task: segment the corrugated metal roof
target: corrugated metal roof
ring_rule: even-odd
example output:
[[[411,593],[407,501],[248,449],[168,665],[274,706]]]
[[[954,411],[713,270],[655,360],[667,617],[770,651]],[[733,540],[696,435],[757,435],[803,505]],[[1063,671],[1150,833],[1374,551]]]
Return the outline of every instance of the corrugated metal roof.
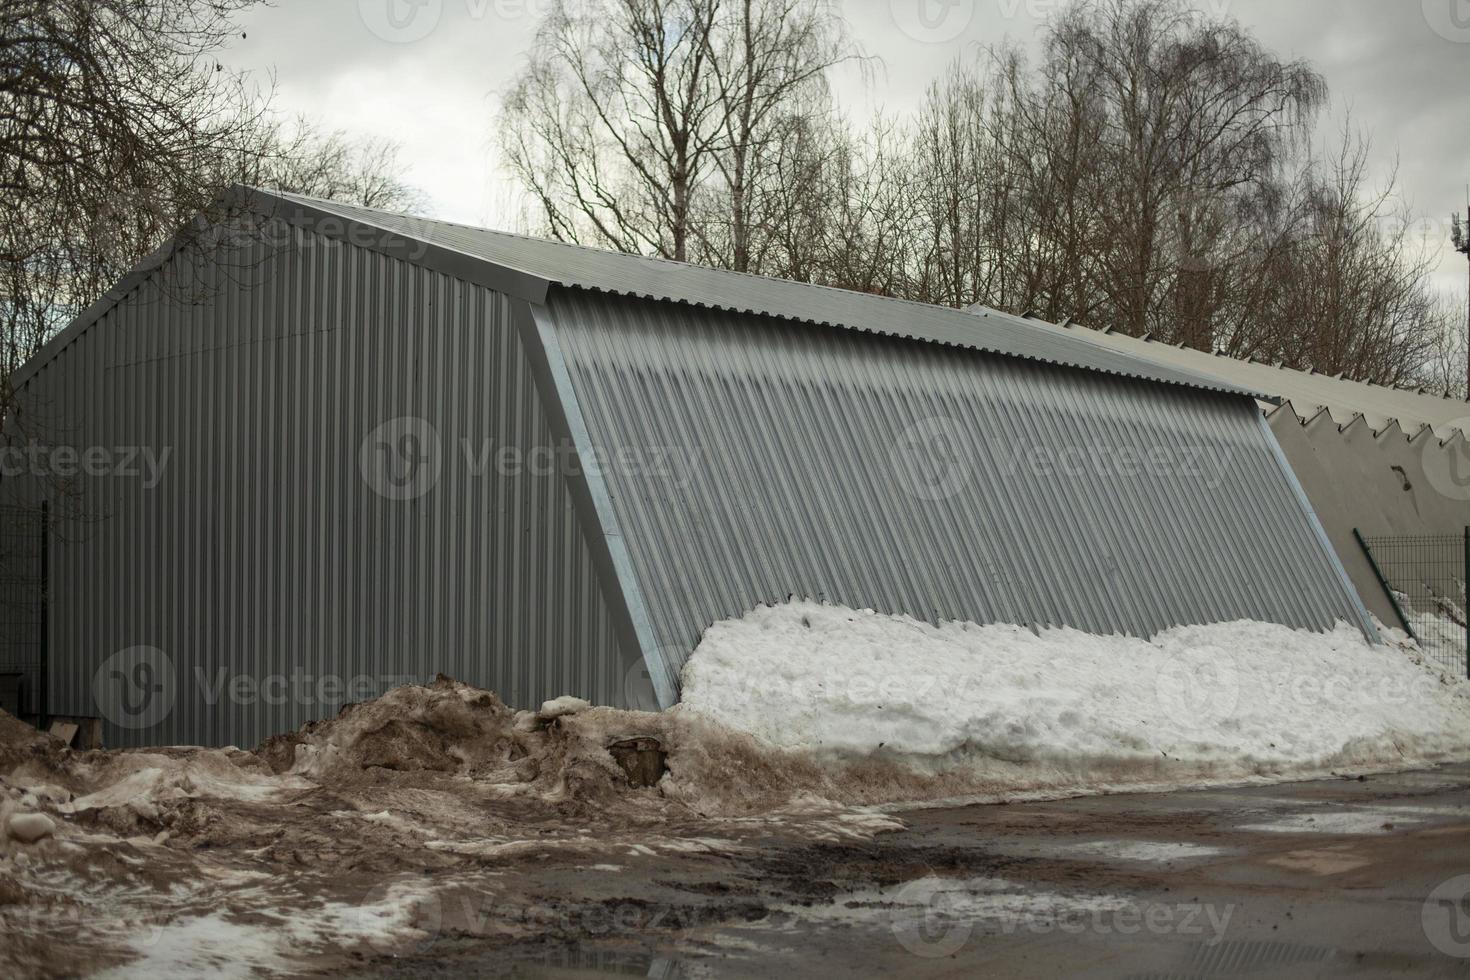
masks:
[[[602,472],[653,632],[653,655],[672,678],[709,624],[791,594],[926,619],[1070,626],[1090,632],[1148,636],[1173,625],[1254,619],[1320,630],[1344,619],[1372,629],[1254,403],[1179,387],[1149,388],[1112,378],[850,332],[833,339],[809,330],[787,330],[763,318],[554,288],[546,303],[592,444],[604,450]]]
[[[295,195],[249,191],[268,205],[271,199],[289,202],[469,255],[512,271],[531,275],[555,284],[622,295],[682,303],[717,310],[757,314],[967,348],[1126,377],[1269,399],[1268,393],[1173,365],[1162,364],[991,310],[980,314],[822,286],[750,275],[375,210]],[[287,220],[299,220],[286,210]]]
[[[1360,417],[1376,433],[1381,433],[1396,422],[1409,438],[1428,425],[1442,441],[1458,431],[1470,435],[1470,404],[1410,389],[1387,386],[1245,360],[1073,324],[1065,327],[1028,317],[1023,321],[1054,333],[1083,339],[1113,351],[1214,378],[1219,382],[1268,393],[1274,402],[1286,402],[1303,423],[1325,411],[1336,424],[1345,428]],[[996,316],[996,312],[977,306],[970,312],[984,316]]]

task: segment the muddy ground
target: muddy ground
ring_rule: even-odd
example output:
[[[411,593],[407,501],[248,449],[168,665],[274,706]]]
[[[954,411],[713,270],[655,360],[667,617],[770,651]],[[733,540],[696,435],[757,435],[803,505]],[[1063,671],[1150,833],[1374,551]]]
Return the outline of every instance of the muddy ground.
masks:
[[[904,827],[867,841],[814,841],[779,833],[731,840],[701,852],[604,854],[606,871],[551,856],[505,868],[483,887],[444,895],[435,911],[439,925],[418,949],[359,962],[364,974],[381,977],[646,975],[650,976],[893,975],[918,976],[1297,977],[1470,976],[1470,878],[1454,881],[1470,871],[1470,766],[1428,772],[1229,790],[932,809],[901,813]],[[535,924],[533,937],[502,933],[498,922],[523,918]]]
[[[922,809],[864,806],[882,797],[947,788],[942,779],[923,787],[882,766],[840,773],[683,718],[563,705],[547,713],[513,712],[491,694],[445,680],[429,688],[407,688],[255,749],[73,752],[1,715],[0,722],[0,976],[507,975],[828,975],[836,970],[945,976],[1170,975],[1466,975],[1470,964],[1470,871],[1470,768],[1235,789]],[[653,785],[639,785],[608,747],[661,745],[667,773]],[[51,826],[30,843],[14,833],[40,816]]]

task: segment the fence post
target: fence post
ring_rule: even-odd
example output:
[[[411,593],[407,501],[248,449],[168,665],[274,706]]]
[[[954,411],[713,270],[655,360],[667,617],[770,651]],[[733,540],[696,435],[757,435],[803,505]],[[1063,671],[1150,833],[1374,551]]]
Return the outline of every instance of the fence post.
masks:
[[[39,618],[40,672],[40,700],[37,706],[38,727],[45,732],[49,727],[49,673],[50,647],[49,624],[50,545],[49,530],[49,502],[43,501],[40,505],[40,614]],[[1466,535],[1470,535],[1469,527]]]
[[[1361,533],[1360,529],[1355,527],[1352,534],[1364,553],[1378,582],[1403,626],[1407,636],[1418,643],[1419,639],[1398,600],[1392,587],[1381,568],[1368,542]],[[1470,568],[1470,555],[1467,555],[1467,568]],[[1470,535],[1470,528],[1467,528],[1467,535]]]
[[[1462,613],[1466,622],[1466,676],[1470,678],[1470,526],[1466,526],[1465,531],[1465,584],[1464,595],[1465,603],[1462,607]]]

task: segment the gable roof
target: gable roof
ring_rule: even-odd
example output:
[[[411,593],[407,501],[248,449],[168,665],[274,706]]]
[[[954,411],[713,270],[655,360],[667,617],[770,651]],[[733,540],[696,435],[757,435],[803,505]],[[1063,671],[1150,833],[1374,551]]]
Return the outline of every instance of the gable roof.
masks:
[[[226,195],[225,213],[237,207],[333,238],[345,239],[390,255],[438,268],[539,303],[553,286],[649,299],[940,344],[1130,378],[1277,402],[1270,389],[1260,389],[1094,342],[1092,338],[989,309],[969,311],[611,251],[254,188],[236,187]],[[11,383],[21,385],[169,257],[186,237],[182,231],[50,342],[16,374]]]
[[[311,224],[328,215],[438,246],[553,285],[783,319],[971,349],[1140,379],[1272,400],[1269,394],[1192,371],[1109,349],[1080,338],[1041,329],[1032,323],[990,310],[977,317],[965,311],[840,289],[729,271],[376,210],[296,195],[256,192],[264,202],[273,199],[294,205],[280,215],[292,223]]]
[[[1059,326],[1029,317],[1027,321],[1054,333],[1077,335],[1119,353],[1132,355],[1214,378],[1221,382],[1270,393],[1272,402],[1293,410],[1304,424],[1324,414],[1342,429],[1361,419],[1376,433],[1383,433],[1396,423],[1406,436],[1412,436],[1428,425],[1441,441],[1461,432],[1470,435],[1470,404],[1408,388],[1394,387],[1232,357],[1219,352],[1213,353],[1074,324]]]

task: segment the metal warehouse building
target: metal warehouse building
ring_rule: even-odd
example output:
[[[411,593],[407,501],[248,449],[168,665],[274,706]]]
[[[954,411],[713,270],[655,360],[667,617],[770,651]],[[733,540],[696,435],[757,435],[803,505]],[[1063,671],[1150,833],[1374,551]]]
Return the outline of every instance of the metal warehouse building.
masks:
[[[1374,629],[1254,401],[1261,393],[1022,321],[718,271],[243,189],[234,194],[237,213],[212,229],[203,221],[153,257],[21,370],[11,440],[39,447],[23,476],[5,481],[33,506],[48,499],[43,662],[24,667],[48,715],[101,717],[106,743],[252,744],[395,681],[449,673],[526,706],[568,692],[603,703],[676,702],[681,665],[709,624],[794,595],[915,616],[1150,634],[1173,625],[1249,618],[1320,630],[1343,620]]]
[[[1422,611],[1438,605],[1437,587],[1449,588],[1458,607],[1464,589],[1465,547],[1456,541],[1470,524],[1470,404],[1413,389],[1386,386],[1188,348],[1075,325],[1057,326],[1030,319],[1037,328],[1078,336],[1112,350],[1271,394],[1260,406],[1366,607],[1386,623],[1412,628],[1378,576],[1391,575],[1393,588]],[[1429,565],[1374,568],[1363,543],[1386,538],[1399,540],[1399,549],[1415,548]],[[1462,631],[1457,667],[1464,668]]]

